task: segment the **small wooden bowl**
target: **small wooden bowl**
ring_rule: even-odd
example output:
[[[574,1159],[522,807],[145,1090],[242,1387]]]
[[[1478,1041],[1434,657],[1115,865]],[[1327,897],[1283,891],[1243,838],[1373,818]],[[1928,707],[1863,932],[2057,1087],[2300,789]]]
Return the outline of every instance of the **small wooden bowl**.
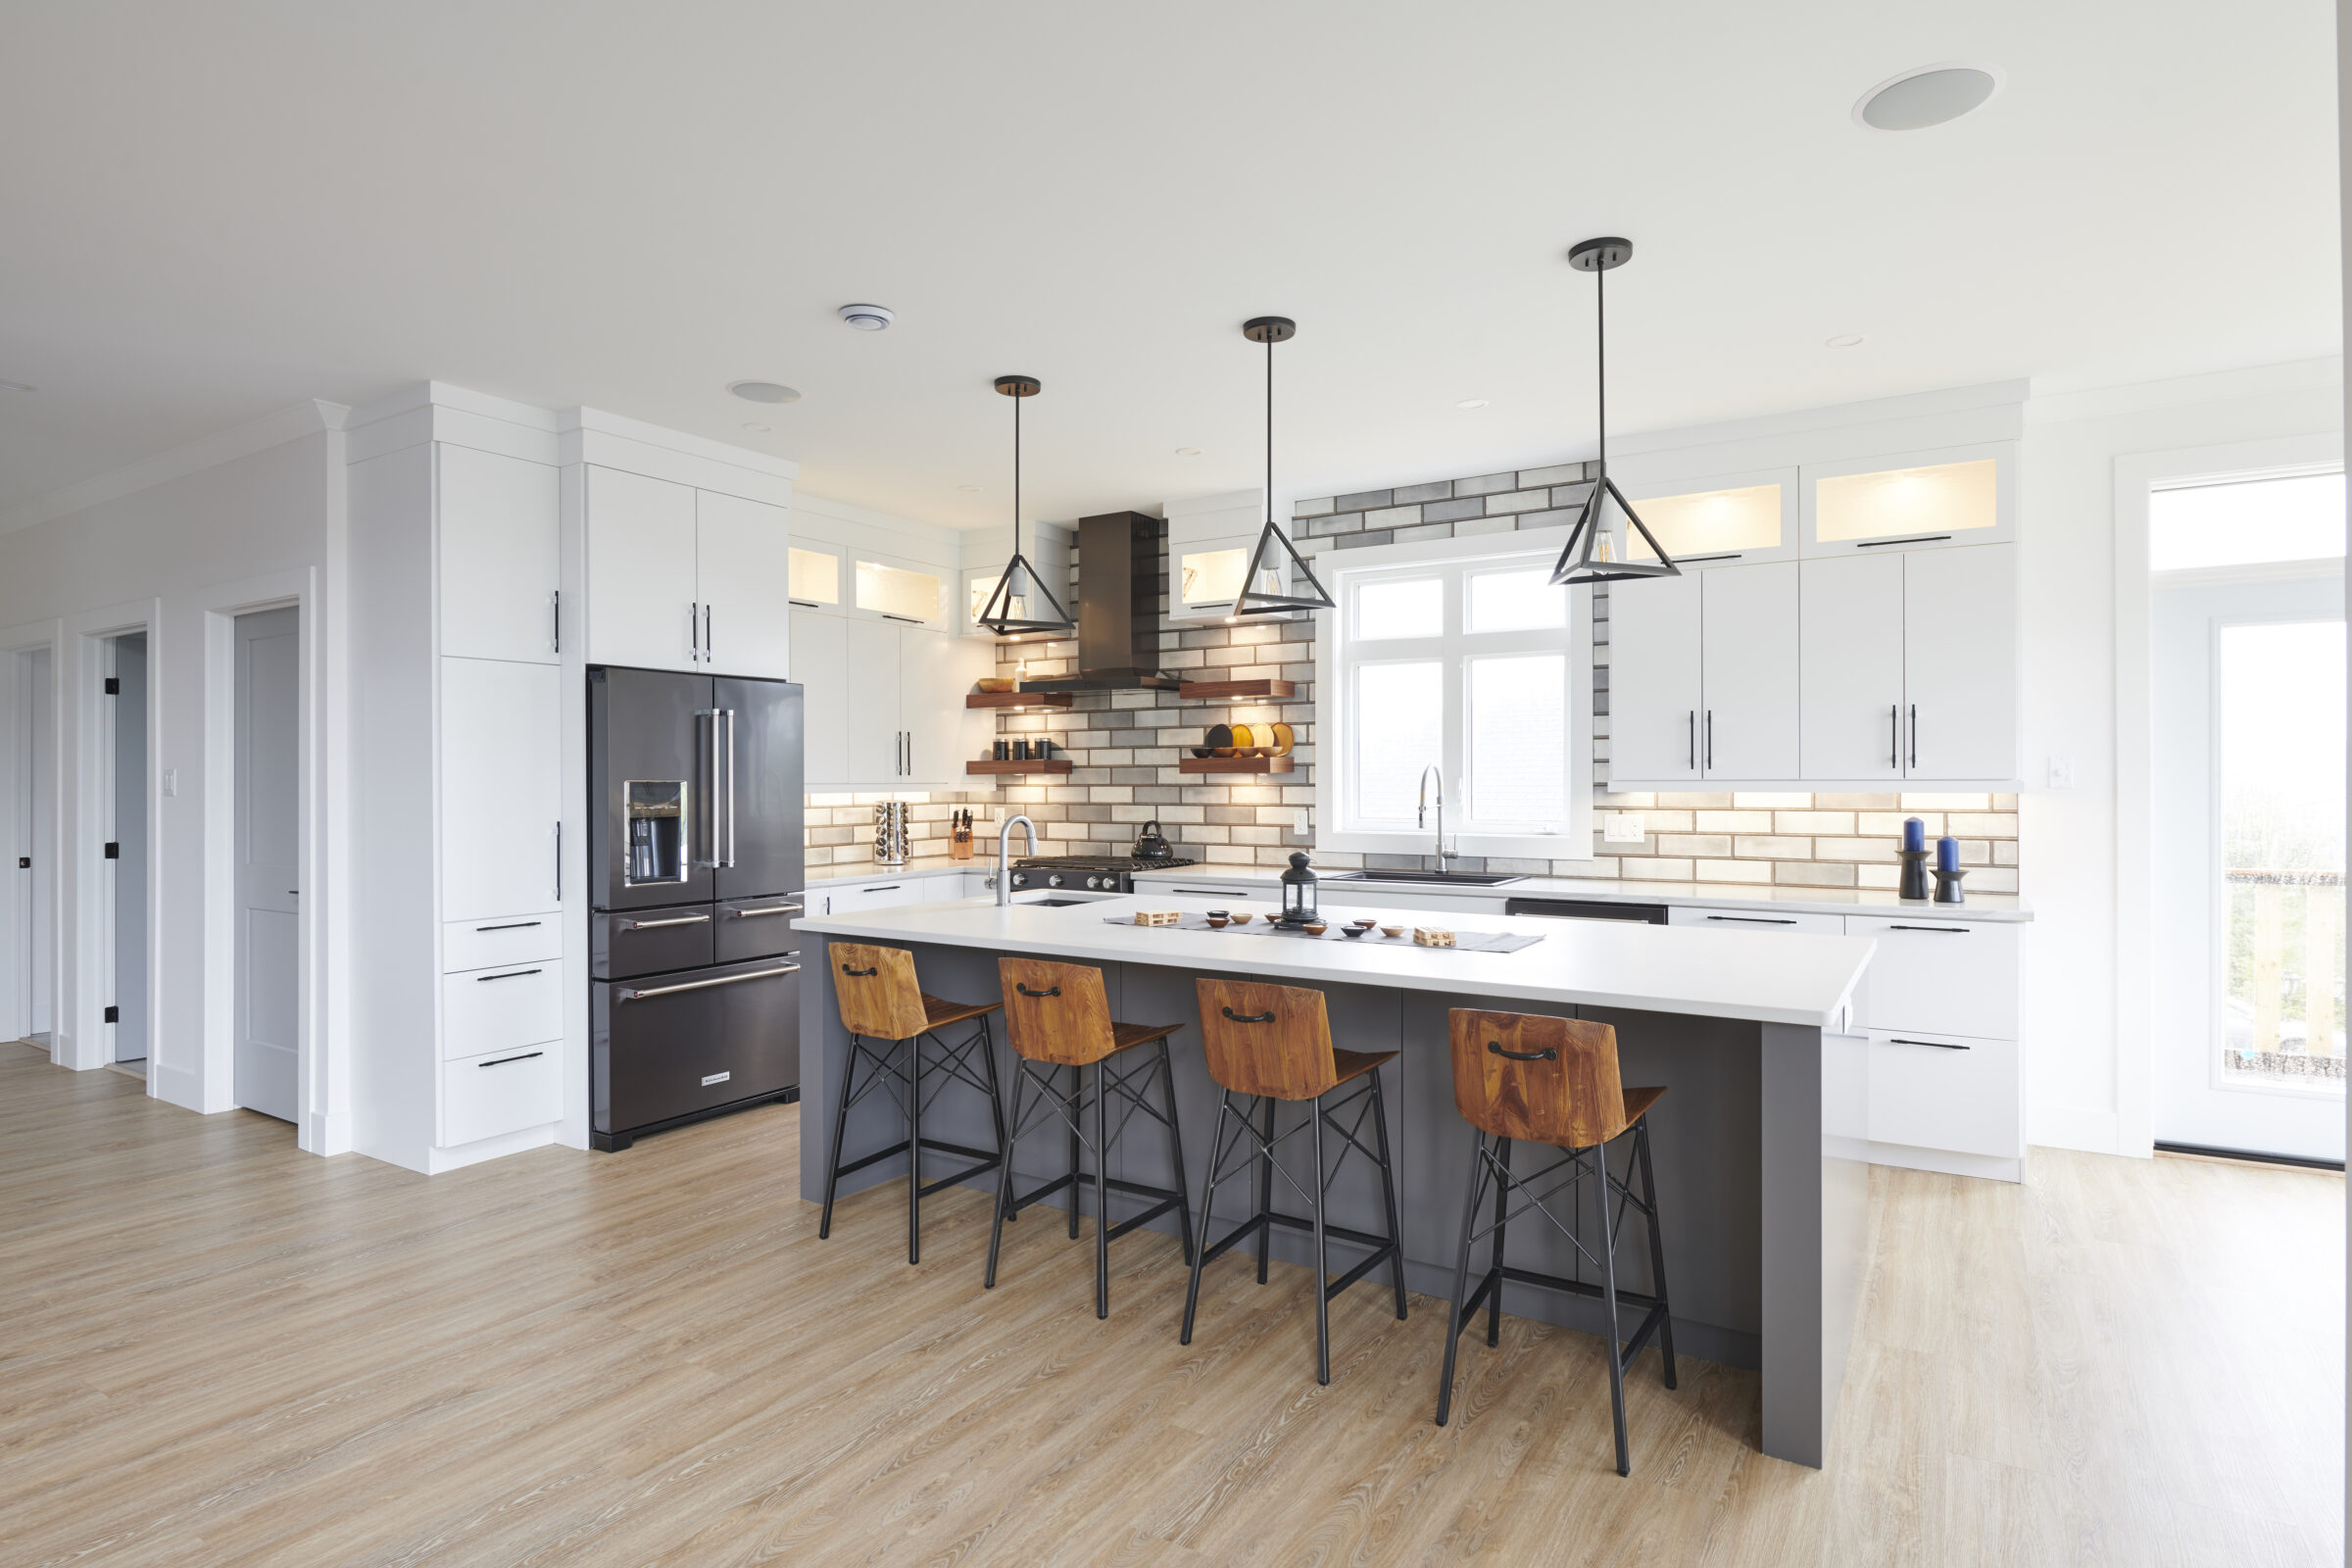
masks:
[[[1013,692],[1018,684],[1011,678],[990,677],[980,679],[976,682],[977,690],[982,693],[1000,694]]]
[[[1230,923],[1230,916],[1221,911],[1211,911],[1204,916],[1209,927],[1213,929],[1221,929]]]
[[[1248,925],[1254,917],[1253,912],[1240,911],[1232,915],[1233,922],[1238,925]]]
[[[1400,924],[1386,924],[1379,928],[1384,936],[1388,938],[1396,938],[1404,935],[1405,927]]]
[[[1318,919],[1304,922],[1301,928],[1307,935],[1319,937],[1328,929],[1327,922]]]

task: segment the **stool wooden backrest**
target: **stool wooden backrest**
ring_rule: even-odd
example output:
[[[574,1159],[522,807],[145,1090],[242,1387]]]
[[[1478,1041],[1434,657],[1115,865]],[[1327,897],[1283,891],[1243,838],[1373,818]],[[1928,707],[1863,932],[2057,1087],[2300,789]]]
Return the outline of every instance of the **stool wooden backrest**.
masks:
[[[1000,978],[1010,1045],[1021,1055],[1032,1060],[1076,1066],[1090,1065],[1110,1054],[1114,1047],[1114,1031],[1101,968],[1021,957],[1000,957]]]
[[[843,1024],[851,1034],[883,1040],[903,1040],[922,1035],[930,1026],[909,950],[867,944],[833,943],[829,951],[834,969],[832,984]]]
[[[1338,1075],[1324,994],[1318,990],[1202,978],[1196,982],[1208,1068],[1213,1081],[1231,1092],[1293,1101],[1313,1100],[1337,1086]]]
[[[1629,1126],[1613,1026],[1582,1020],[1459,1008],[1449,1013],[1454,1091],[1461,1117],[1491,1136],[1579,1150],[1613,1141]]]

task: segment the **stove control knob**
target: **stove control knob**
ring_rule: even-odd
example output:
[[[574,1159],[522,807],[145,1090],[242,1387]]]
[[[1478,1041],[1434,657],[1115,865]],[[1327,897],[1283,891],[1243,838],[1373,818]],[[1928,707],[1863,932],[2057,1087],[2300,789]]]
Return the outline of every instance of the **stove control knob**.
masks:
[[[1089,875],[1086,881],[1087,888],[1091,890],[1099,889],[1101,884],[1101,877],[1094,875]]]
[[[1016,888],[1025,886],[1028,879],[1026,873],[1017,871],[1011,874],[1011,885]]]
[[[1060,874],[1055,873],[1049,876],[1047,880],[1050,887],[1059,887],[1063,885],[1063,879]]]

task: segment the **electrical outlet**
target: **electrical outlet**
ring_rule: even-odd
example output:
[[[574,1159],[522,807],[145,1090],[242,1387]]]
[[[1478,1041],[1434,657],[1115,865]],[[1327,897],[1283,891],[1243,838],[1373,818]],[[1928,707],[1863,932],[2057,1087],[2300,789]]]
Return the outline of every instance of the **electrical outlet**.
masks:
[[[167,768],[162,771],[162,792],[165,797],[176,797],[178,793],[178,773],[176,768]]]
[[[1301,807],[1296,811],[1296,831],[1302,835],[1310,832],[1310,817],[1308,808]]]
[[[1615,844],[1641,844],[1646,840],[1645,821],[1641,812],[1616,812],[1604,816],[1603,833],[1604,842]]]
[[[2049,788],[2055,790],[2066,790],[2075,788],[2075,764],[2072,756],[2052,755],[2047,760],[2047,783]]]

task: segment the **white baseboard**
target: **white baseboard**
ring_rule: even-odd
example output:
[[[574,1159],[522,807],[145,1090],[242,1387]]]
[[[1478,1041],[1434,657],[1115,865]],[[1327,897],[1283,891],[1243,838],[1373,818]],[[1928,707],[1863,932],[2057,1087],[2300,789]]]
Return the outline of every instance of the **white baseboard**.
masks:
[[[2119,1116],[2114,1110],[2036,1103],[2030,1106],[2028,1144],[2033,1145],[2110,1154],[2128,1152],[2119,1148]],[[2144,1155],[2148,1150],[2135,1151]]]
[[[302,1147],[306,1152],[328,1156],[354,1152],[356,1145],[351,1116],[347,1113],[313,1113],[306,1118]]]
[[[455,1148],[434,1148],[427,1154],[424,1169],[427,1174],[436,1174],[551,1144],[556,1141],[557,1124],[544,1126],[482,1140]]]
[[[2023,1180],[2024,1160],[1878,1143],[1868,1145],[1870,1163],[1975,1178],[2019,1182]]]

